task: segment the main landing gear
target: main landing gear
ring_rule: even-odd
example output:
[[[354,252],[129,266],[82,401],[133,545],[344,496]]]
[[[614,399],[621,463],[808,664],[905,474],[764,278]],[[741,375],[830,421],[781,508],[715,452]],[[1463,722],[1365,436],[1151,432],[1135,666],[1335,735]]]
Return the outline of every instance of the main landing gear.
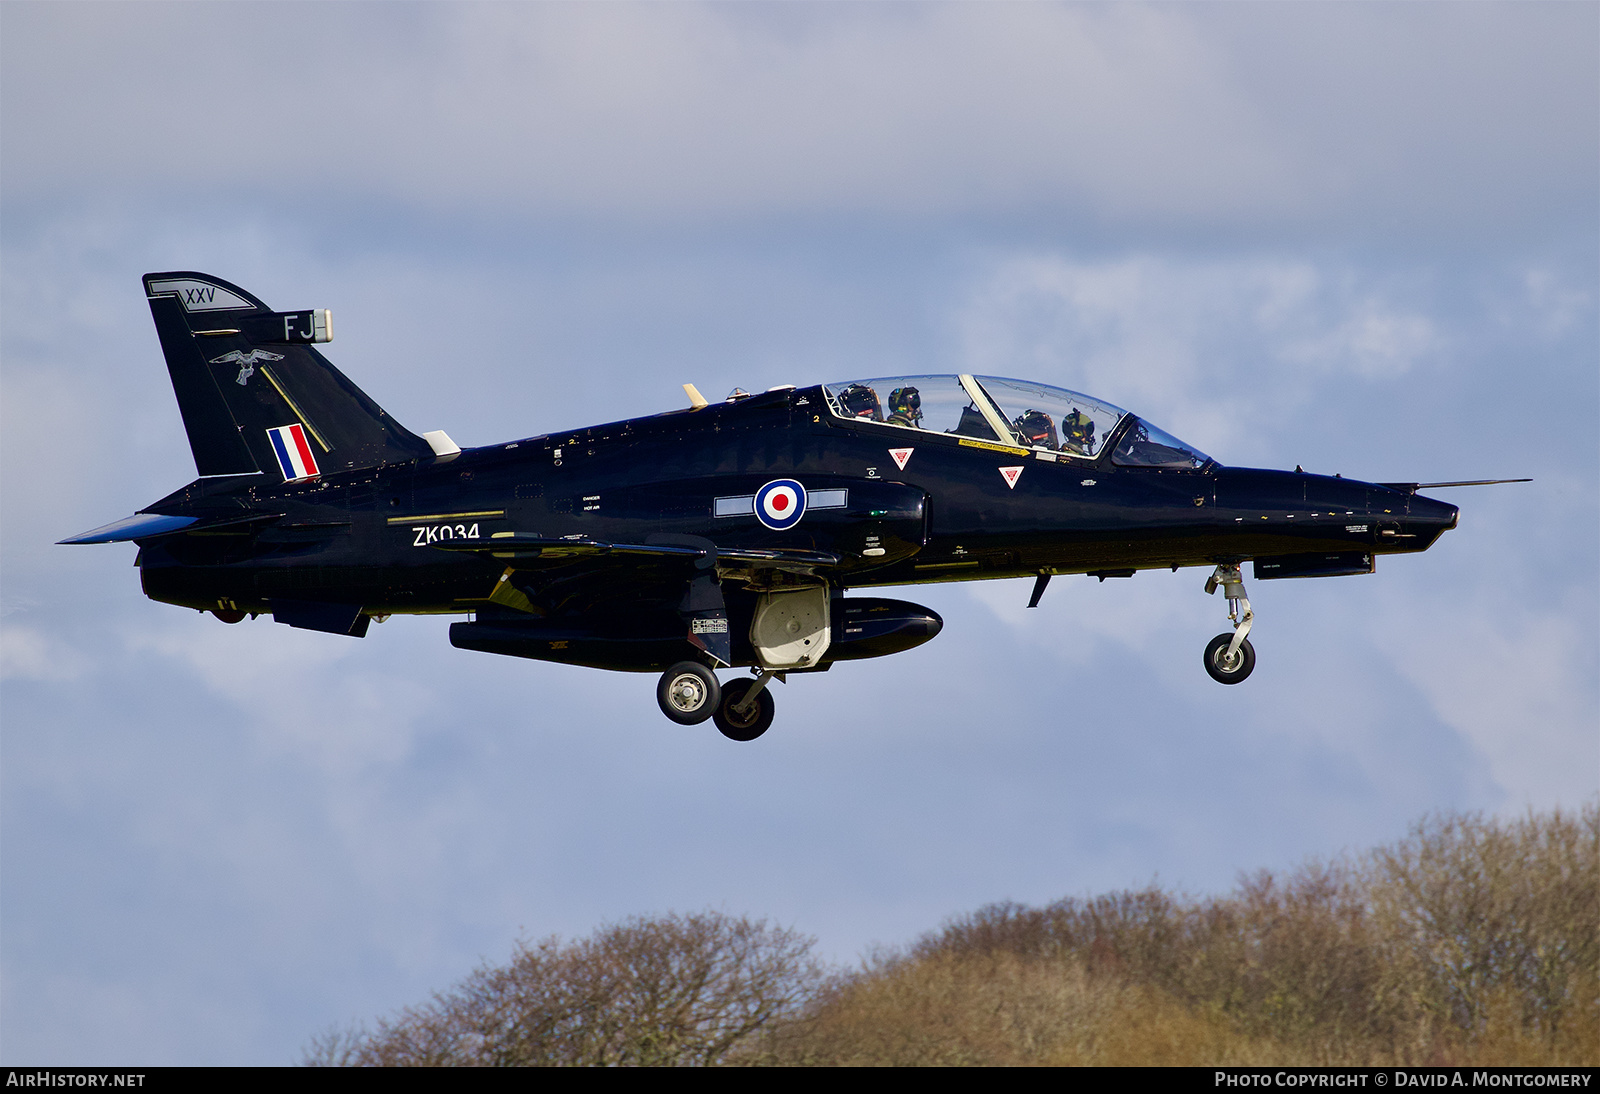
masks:
[[[1223,587],[1229,606],[1229,618],[1235,625],[1233,632],[1220,634],[1207,643],[1204,655],[1204,664],[1207,672],[1214,680],[1224,684],[1238,684],[1248,678],[1255,666],[1255,652],[1247,637],[1253,623],[1253,614],[1243,583],[1239,566],[1235,564],[1219,564],[1206,582],[1205,589],[1208,595],[1214,594],[1219,586]]]
[[[671,720],[683,725],[699,724],[714,715],[721,701],[721,689],[717,679],[710,669],[697,662],[684,661],[674,665],[664,672],[657,686],[657,699],[662,712]]]
[[[725,687],[720,685],[711,670],[697,662],[684,661],[672,666],[661,676],[657,689],[658,704],[669,719],[683,725],[695,725],[712,718],[719,731],[727,738],[737,741],[752,741],[765,733],[775,718],[775,702],[766,685],[779,673],[762,669],[755,678],[730,681]]]
[[[767,685],[775,674],[764,669],[757,678],[733,680],[722,691],[722,701],[713,717],[718,730],[727,738],[737,741],[751,741],[761,736],[772,724],[775,714],[775,702]]]

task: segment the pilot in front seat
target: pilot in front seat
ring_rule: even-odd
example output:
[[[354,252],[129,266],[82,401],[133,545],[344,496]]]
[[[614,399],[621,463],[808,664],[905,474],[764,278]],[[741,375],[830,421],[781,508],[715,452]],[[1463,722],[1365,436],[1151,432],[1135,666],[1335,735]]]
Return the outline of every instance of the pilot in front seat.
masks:
[[[1013,425],[1025,444],[1041,447],[1046,447],[1053,450],[1059,447],[1054,423],[1049,415],[1036,409],[1029,409],[1017,418]]]
[[[873,389],[862,384],[852,383],[839,394],[839,402],[846,415],[859,419],[880,422],[884,421],[879,397]]]

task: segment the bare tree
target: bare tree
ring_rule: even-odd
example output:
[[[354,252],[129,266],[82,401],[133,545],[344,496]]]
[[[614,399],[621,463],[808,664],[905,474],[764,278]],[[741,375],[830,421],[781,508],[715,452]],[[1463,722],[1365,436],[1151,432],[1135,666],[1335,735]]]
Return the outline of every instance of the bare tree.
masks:
[[[521,946],[508,966],[482,968],[429,1004],[380,1022],[375,1032],[331,1032],[313,1042],[305,1061],[311,1064],[370,1066],[578,1066],[589,1065],[704,1066],[719,1063],[768,1025],[795,1014],[822,981],[822,969],[810,954],[815,940],[765,922],[710,913],[630,919],[568,944],[554,937]]]
[[[1476,815],[1439,815],[1416,825],[1408,839],[1373,852],[1368,881],[1372,907],[1384,940],[1385,988],[1397,1006],[1413,1009],[1436,1022],[1470,1031],[1479,1030],[1493,1005],[1514,1002],[1521,1023],[1553,1031],[1569,1013],[1594,1000],[1600,978],[1600,806],[1591,802],[1576,813],[1557,811],[1506,823]]]

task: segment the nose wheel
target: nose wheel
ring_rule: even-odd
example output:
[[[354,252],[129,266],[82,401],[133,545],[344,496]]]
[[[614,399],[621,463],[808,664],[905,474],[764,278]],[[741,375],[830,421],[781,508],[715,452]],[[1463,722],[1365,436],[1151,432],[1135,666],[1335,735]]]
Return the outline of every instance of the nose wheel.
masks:
[[[1235,624],[1232,633],[1219,634],[1207,644],[1204,655],[1205,669],[1212,678],[1222,684],[1238,684],[1248,678],[1255,666],[1255,652],[1247,637],[1253,622],[1253,612],[1246,594],[1239,565],[1217,565],[1204,588],[1209,596],[1221,586],[1229,606],[1229,620]]]
[[[1236,636],[1232,633],[1223,633],[1212,639],[1207,645],[1204,656],[1205,669],[1213,679],[1223,684],[1237,684],[1246,679],[1252,672],[1255,664],[1255,655],[1252,644],[1247,640],[1240,642],[1236,651],[1230,653]]]

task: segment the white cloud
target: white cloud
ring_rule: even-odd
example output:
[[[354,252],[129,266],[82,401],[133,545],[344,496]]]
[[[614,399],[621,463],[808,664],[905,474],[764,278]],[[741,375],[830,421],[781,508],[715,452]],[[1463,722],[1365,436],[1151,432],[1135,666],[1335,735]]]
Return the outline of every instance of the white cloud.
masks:
[[[1405,691],[1383,681],[1380,666],[1389,665],[1479,757],[1507,812],[1575,805],[1593,796],[1600,782],[1600,727],[1597,723],[1594,631],[1571,611],[1525,605],[1459,578],[1429,584],[1421,564],[1414,568],[1391,563],[1372,579],[1330,579],[1309,589],[1298,583],[1247,582],[1258,617],[1252,639],[1262,659],[1256,676],[1226,697],[1235,717],[1261,726],[1262,740],[1305,739],[1359,765],[1388,794],[1410,794],[1424,774],[1408,759],[1397,771],[1393,739]],[[1107,655],[1153,685],[1186,692],[1212,686],[1202,678],[1198,649],[1211,634],[1229,630],[1220,602],[1199,594],[1204,569],[1191,569],[1172,577],[1157,571],[1099,587],[1075,575],[1054,578],[1038,610],[1026,610],[1028,581],[974,584],[966,590],[1023,640],[1078,673]],[[1573,587],[1570,599],[1593,604],[1592,591]],[[1340,692],[1339,702],[1307,702],[1307,697]],[[1369,709],[1372,700],[1391,709]]]
[[[1595,298],[1592,287],[1575,285],[1554,269],[1539,267],[1525,270],[1522,275],[1526,292],[1525,309],[1504,309],[1501,316],[1506,323],[1516,325],[1519,330],[1531,326],[1544,340],[1555,340],[1567,335],[1593,315]]]
[[[1569,615],[1549,611],[1507,610],[1488,612],[1482,603],[1425,603],[1408,596],[1413,612],[1388,611],[1374,638],[1428,698],[1441,718],[1465,736],[1487,760],[1493,777],[1507,791],[1510,809],[1573,807],[1593,796],[1600,785],[1600,726],[1596,726],[1594,635]]]
[[[290,756],[322,774],[344,778],[366,770],[392,768],[408,760],[415,747],[419,724],[430,712],[432,693],[422,684],[385,670],[346,671],[342,666],[355,652],[355,639],[298,630],[274,623],[268,617],[226,628],[212,619],[175,621],[169,617],[158,631],[147,618],[124,634],[124,648],[137,655],[154,656],[188,671],[209,693],[212,702],[229,711],[229,722],[252,733],[263,755]],[[270,704],[257,701],[266,694],[274,697]]]
[[[1050,254],[1000,257],[976,282],[956,319],[966,367],[977,371],[1026,376],[1107,398],[1216,454],[1237,443],[1244,425],[1250,435],[1295,428],[1293,416],[1328,379],[1343,377],[1379,383],[1399,377],[1423,361],[1434,359],[1450,344],[1431,318],[1348,270],[1269,258],[1189,259],[1150,255],[1088,261]]]
[[[1115,579],[1102,582],[1077,574],[1053,577],[1038,608],[1027,609],[1033,583],[1031,579],[970,583],[966,593],[1063,664],[1081,668],[1103,654],[1106,644],[1114,645],[1122,656],[1142,657],[1156,637],[1178,631],[1192,632],[1202,644],[1214,631],[1226,629],[1226,608],[1219,596],[1203,596],[1204,570],[1185,570],[1174,576],[1157,571],[1141,574],[1135,580]],[[1165,679],[1190,676],[1200,663],[1198,652],[1177,666],[1147,659],[1141,667],[1156,671]]]
[[[1332,370],[1342,366],[1364,377],[1376,378],[1401,374],[1409,370],[1418,359],[1440,348],[1441,341],[1431,322],[1425,317],[1397,313],[1379,300],[1367,299],[1354,302],[1347,317],[1330,331],[1283,347],[1279,355],[1286,361],[1301,362]]]
[[[0,628],[0,679],[27,680],[57,683],[72,681],[83,675],[87,664],[86,659],[74,648],[62,640],[28,626],[6,625]]]
[[[272,5],[6,5],[4,178],[12,194],[157,192],[175,210],[225,188],[290,198],[311,192],[516,216],[687,214],[694,217],[850,210],[904,214],[1054,209],[1113,224],[1268,225],[1325,220],[1387,232],[1479,214],[1586,215],[1593,185],[1594,12],[1583,6],[1296,7],[1286,10],[1120,5],[930,5],[829,7],[804,11],[705,5],[512,5],[320,6],[313,18],[288,20]]]

